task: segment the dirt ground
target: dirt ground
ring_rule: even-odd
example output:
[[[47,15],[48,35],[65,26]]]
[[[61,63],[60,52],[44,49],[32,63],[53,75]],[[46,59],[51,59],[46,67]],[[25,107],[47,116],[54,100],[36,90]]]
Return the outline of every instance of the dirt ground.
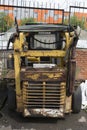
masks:
[[[15,112],[9,111],[7,107],[8,107],[7,103],[4,108],[1,110],[0,117],[0,130],[87,130],[87,113],[84,111],[82,111],[78,114],[72,114],[72,113],[68,115],[65,115],[65,119],[61,119],[45,118],[23,118],[22,116]]]

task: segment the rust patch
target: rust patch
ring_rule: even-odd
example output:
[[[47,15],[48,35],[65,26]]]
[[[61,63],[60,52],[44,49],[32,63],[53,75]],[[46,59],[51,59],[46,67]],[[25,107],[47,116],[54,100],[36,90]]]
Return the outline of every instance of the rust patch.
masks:
[[[64,111],[61,107],[60,109],[24,109],[24,116],[28,116],[35,115],[33,116],[37,115],[35,116],[39,115],[38,116],[51,117],[55,118],[56,117],[64,117]]]
[[[66,69],[56,69],[58,68],[54,69],[48,69],[50,68],[41,69],[35,69],[31,68],[27,70],[26,67],[23,71],[23,68],[21,72],[20,71],[21,79],[21,80],[25,81],[23,80],[36,81],[45,81],[43,80],[48,81],[54,81],[52,80],[57,81],[65,81],[66,79]],[[15,75],[14,70],[9,70],[5,77],[3,78],[10,79],[15,79]]]
[[[45,81],[52,80],[59,81],[57,80],[64,81],[66,80],[66,70],[64,69],[58,69],[54,70],[50,69],[51,70],[41,69],[31,69],[33,70],[29,70],[22,72],[21,73],[21,80],[37,81],[42,81],[46,80]]]

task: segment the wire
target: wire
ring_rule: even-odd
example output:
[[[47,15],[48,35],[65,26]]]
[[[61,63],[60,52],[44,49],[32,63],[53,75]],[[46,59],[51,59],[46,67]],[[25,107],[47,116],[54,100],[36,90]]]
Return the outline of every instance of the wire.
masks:
[[[37,39],[32,36],[31,36],[33,39],[41,43],[46,44],[54,44],[62,41],[66,41],[64,40],[63,39],[58,41],[49,43],[43,42]]]

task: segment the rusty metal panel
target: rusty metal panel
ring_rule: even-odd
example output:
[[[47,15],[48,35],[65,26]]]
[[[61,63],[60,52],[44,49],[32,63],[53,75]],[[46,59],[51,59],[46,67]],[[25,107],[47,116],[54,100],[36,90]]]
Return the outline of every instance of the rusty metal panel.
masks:
[[[28,70],[23,71],[25,70],[21,71],[21,80],[36,81],[65,81],[66,79],[66,69],[65,68],[63,69],[56,69],[58,68],[55,69],[51,68],[53,69],[48,68],[34,69],[32,68]]]
[[[55,69],[51,68],[53,69],[48,68],[42,69],[43,68],[39,69],[29,68],[29,70],[27,70],[24,68],[23,68],[20,73],[21,75],[21,81],[27,80],[28,81],[45,81],[43,80],[48,81],[65,81],[66,79],[66,69],[57,69],[53,68]],[[9,79],[15,79],[15,77],[14,70],[8,70],[8,72],[5,76],[4,78]]]

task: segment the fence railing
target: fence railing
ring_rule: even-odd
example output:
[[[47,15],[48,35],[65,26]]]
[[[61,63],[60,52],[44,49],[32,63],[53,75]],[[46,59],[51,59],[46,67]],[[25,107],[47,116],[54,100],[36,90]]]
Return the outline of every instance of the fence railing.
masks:
[[[61,23],[59,24],[63,23],[64,19],[64,9],[59,9],[59,7],[55,6],[55,3],[54,5],[50,3],[51,4],[47,4],[43,5],[43,2],[41,6],[38,2],[34,2],[32,5],[30,1],[29,3],[28,0],[25,4],[22,0],[21,1],[20,5],[19,2],[15,4],[13,0],[13,4],[12,2],[8,2],[7,4],[7,2],[3,3],[0,4],[0,27],[1,25],[0,31],[2,32],[6,31],[13,26],[15,17],[16,17],[19,24],[20,25],[25,23],[26,22],[34,22],[49,23],[57,23],[55,24]],[[3,21],[1,18],[3,16],[5,16]],[[7,21],[7,25],[6,23]],[[3,22],[4,21],[6,22]]]
[[[67,24],[71,24],[73,20],[74,22],[74,24],[77,25],[84,26],[83,28],[85,31],[86,32],[82,31],[82,35],[81,36],[83,40],[86,39],[87,41],[87,35],[86,31],[87,27],[87,7],[77,6],[70,6],[68,11],[64,11],[64,9],[60,9],[59,4],[54,3],[45,3],[45,5],[43,1],[42,3],[37,2],[33,2],[21,0],[0,0],[0,51],[0,66],[3,66],[0,68],[0,72],[2,70],[6,70],[7,64],[6,59],[7,61],[7,56],[9,52],[6,51],[7,42],[12,32],[9,33],[6,31],[14,26],[14,19],[16,16],[19,25],[23,24],[27,22],[36,22],[49,23],[60,24],[65,22],[66,19],[68,21]],[[72,20],[73,15],[75,19],[75,15],[79,21],[80,19],[80,22],[76,21],[76,19]],[[2,21],[2,12],[5,17]],[[6,20],[5,22],[3,21]],[[6,17],[7,16],[9,17]],[[6,33],[3,33],[4,32]]]
[[[69,22],[71,25],[73,21],[74,26],[75,25],[79,25],[81,27],[83,27],[81,28],[86,30],[87,28],[87,7],[77,6],[70,6],[69,9]],[[72,19],[72,15],[73,17],[74,15],[73,20]]]

